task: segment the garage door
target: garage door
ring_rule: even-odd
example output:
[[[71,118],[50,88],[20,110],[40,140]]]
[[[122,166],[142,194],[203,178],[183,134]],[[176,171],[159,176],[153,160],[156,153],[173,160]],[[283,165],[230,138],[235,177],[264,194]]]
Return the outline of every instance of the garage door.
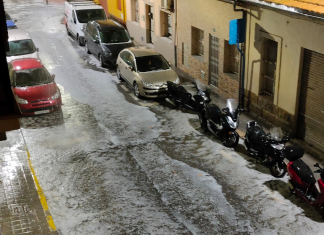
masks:
[[[319,150],[324,151],[324,55],[310,50],[305,49],[304,51],[303,68],[301,86],[298,120],[298,133],[297,131],[298,138],[302,139]]]

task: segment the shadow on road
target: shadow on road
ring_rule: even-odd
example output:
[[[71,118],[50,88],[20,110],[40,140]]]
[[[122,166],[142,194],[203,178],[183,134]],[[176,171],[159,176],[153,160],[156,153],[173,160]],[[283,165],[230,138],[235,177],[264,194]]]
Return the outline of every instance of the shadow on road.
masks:
[[[288,184],[280,180],[272,180],[264,183],[270,190],[279,192],[284,198],[288,200],[292,203],[299,207],[304,211],[304,215],[310,219],[316,222],[323,222],[323,218],[321,217],[321,213],[319,208],[314,208],[298,197],[292,194],[289,189]]]

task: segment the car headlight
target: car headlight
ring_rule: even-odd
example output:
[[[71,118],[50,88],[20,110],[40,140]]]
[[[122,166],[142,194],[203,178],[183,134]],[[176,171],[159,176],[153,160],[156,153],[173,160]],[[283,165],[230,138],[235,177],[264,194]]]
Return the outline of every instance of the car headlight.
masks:
[[[108,51],[103,50],[103,54],[106,56],[111,56],[113,54],[110,52],[106,52]]]
[[[16,94],[15,97],[18,103],[21,104],[28,104],[28,101],[24,99],[19,98]]]
[[[154,86],[152,83],[148,82],[142,80],[142,83],[144,87],[149,88],[153,88]]]
[[[228,116],[226,116],[226,119],[228,123],[231,128],[236,129],[238,125],[238,121],[236,122],[234,122],[232,118]]]
[[[81,29],[84,33],[85,32],[86,26],[85,24],[84,24]]]
[[[277,150],[282,150],[284,148],[284,144],[271,144],[272,147]]]
[[[58,88],[56,92],[52,97],[51,95],[51,99],[54,100],[60,97],[60,92]]]

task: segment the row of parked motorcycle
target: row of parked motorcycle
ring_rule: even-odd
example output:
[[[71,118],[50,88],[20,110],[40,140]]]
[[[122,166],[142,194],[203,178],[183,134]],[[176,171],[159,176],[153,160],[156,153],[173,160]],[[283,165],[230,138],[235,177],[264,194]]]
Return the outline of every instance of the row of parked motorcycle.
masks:
[[[304,148],[297,146],[286,146],[286,143],[291,139],[284,135],[280,127],[274,127],[270,129],[270,133],[266,133],[260,124],[253,120],[246,123],[246,132],[243,144],[245,148],[255,159],[268,167],[272,175],[277,178],[283,177],[288,172],[290,178],[288,182],[290,191],[310,204],[321,209],[321,214],[324,220],[324,169],[317,163],[313,166],[319,168],[314,173],[320,173],[320,179],[318,180],[319,190],[317,189],[315,177],[309,166],[301,159],[304,154]],[[167,99],[174,107],[182,107],[192,111],[198,114],[201,128],[205,131],[209,131],[221,140],[224,146],[233,148],[237,146],[239,141],[239,136],[236,130],[239,124],[239,117],[242,111],[235,99],[227,99],[227,107],[221,109],[216,105],[211,102],[211,98],[206,86],[200,83],[192,83],[197,92],[194,96],[182,86],[169,81],[167,83],[169,95]],[[284,163],[286,158],[288,164]]]

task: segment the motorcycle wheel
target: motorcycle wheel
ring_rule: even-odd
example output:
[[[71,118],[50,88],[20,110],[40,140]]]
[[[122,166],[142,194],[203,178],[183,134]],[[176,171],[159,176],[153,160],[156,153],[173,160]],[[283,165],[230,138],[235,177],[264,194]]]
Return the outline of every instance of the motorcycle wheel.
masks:
[[[287,171],[287,167],[285,163],[283,162],[275,162],[275,164],[271,165],[270,168],[271,175],[277,178],[281,178],[285,175]]]
[[[231,133],[233,133],[234,134],[229,134],[229,132],[226,132],[223,136],[222,138],[223,144],[225,147],[233,148],[237,146],[239,141],[239,136],[237,132],[235,131]]]
[[[204,131],[207,130],[207,121],[205,116],[205,112],[203,110],[202,112],[198,114],[199,118],[200,125],[201,127]]]

